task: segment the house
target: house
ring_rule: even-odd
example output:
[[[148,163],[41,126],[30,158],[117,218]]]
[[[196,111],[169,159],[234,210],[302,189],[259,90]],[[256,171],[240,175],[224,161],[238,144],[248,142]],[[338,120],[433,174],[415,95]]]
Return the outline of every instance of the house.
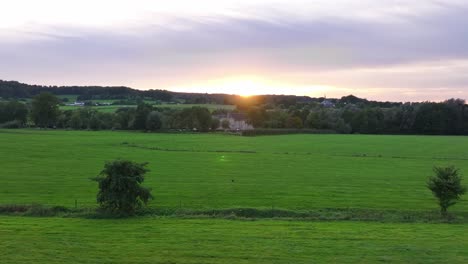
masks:
[[[218,128],[216,129],[221,130],[225,129],[228,130],[239,130],[237,131],[246,130],[252,130],[254,129],[252,125],[248,124],[247,120],[247,116],[243,113],[228,113],[226,114],[216,115],[212,117],[216,118],[220,120],[220,124]],[[230,128],[226,128],[222,126],[228,123],[229,127]]]
[[[335,104],[329,100],[326,99],[320,103],[321,105],[322,106],[328,108],[335,107]]]
[[[66,105],[69,106],[83,106],[86,104],[84,102],[76,101],[74,103],[68,104]]]

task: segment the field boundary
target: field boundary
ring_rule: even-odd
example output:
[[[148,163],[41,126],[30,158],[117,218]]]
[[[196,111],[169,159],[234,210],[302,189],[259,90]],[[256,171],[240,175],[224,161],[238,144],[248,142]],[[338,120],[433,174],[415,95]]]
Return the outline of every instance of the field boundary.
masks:
[[[425,160],[446,160],[467,161],[468,159],[468,158],[445,157],[435,157],[437,156],[430,157],[426,157],[416,156],[412,157],[408,156],[386,156],[379,154],[377,155],[373,154],[359,153],[355,153],[357,154],[347,155],[330,155],[335,157],[360,158],[381,158],[400,159],[404,159]]]
[[[141,149],[158,151],[177,152],[194,152],[201,153],[199,152],[208,153],[232,153],[251,154],[256,154],[257,152],[258,151],[244,150],[204,150],[184,149],[171,149],[167,148],[153,147],[143,146],[131,143],[124,142],[120,144],[122,145],[133,148],[137,148]]]
[[[394,223],[441,223],[468,224],[468,212],[454,212],[446,218],[441,218],[439,211],[415,211],[393,210],[369,209],[345,208],[326,208],[296,211],[293,210],[257,208],[238,208],[198,210],[173,208],[147,208],[138,212],[134,217],[159,217],[182,218],[193,218],[197,219],[204,218],[221,219],[244,220],[258,220],[263,219],[278,220],[301,221],[360,221]],[[0,215],[8,215],[30,217],[65,217],[95,219],[120,218],[101,212],[95,208],[69,208],[61,206],[46,206],[38,204],[22,205],[8,204],[10,205],[0,205]]]

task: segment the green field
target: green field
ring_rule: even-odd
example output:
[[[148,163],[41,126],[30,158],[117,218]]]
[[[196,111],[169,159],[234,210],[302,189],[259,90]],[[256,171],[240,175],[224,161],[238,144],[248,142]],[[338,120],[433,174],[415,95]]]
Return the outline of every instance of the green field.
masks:
[[[0,217],[0,262],[5,263],[297,263],[468,263],[468,240],[466,236],[467,227],[460,225],[359,223],[355,222],[313,222],[264,220],[260,221],[231,221],[227,220],[191,219],[142,218],[123,220],[99,220],[59,218]]]
[[[0,203],[35,203],[71,206],[76,198],[82,206],[95,206],[96,184],[88,179],[99,173],[105,161],[120,158],[126,158],[141,162],[149,162],[150,171],[146,184],[154,189],[155,199],[150,206],[165,207],[177,207],[182,203],[184,208],[231,208],[240,207],[267,208],[271,207],[295,210],[313,208],[366,208],[416,210],[432,210],[437,208],[431,194],[425,187],[425,181],[432,172],[432,166],[453,164],[468,172],[468,137],[385,136],[349,135],[300,135],[245,137],[216,134],[158,134],[131,132],[115,132],[12,130],[0,130],[1,153],[0,190]],[[463,201],[453,210],[468,210],[468,203]]]
[[[107,106],[93,106],[90,108],[101,112],[109,113],[113,113],[116,111],[121,108],[135,108],[138,106],[134,105],[109,105]],[[64,106],[60,106],[60,110],[64,111],[69,110],[75,110],[83,108],[82,106],[70,106],[66,105]]]
[[[154,104],[150,101],[146,102],[155,106],[153,107],[162,108],[181,109],[195,107],[203,107],[207,108],[212,111],[219,109],[234,110],[236,106],[232,105],[228,105],[208,104]],[[94,106],[91,108],[103,112],[114,112],[120,108],[131,107],[137,107],[137,105],[111,105],[107,106]],[[61,110],[74,110],[82,108],[81,106],[65,106],[60,107]],[[99,103],[99,101],[106,102],[111,102],[108,100],[92,100]]]
[[[50,130],[0,130],[0,204],[32,204],[59,205],[72,208],[76,199],[80,208],[94,208],[97,185],[88,179],[98,174],[105,161],[122,158],[149,163],[150,171],[145,184],[153,189],[154,199],[150,204],[151,208],[170,209],[179,208],[197,210],[240,208],[267,209],[271,207],[294,211],[332,208],[339,209],[351,208],[375,210],[416,211],[438,211],[437,204],[425,185],[433,165],[455,165],[468,175],[468,137],[418,136],[326,135],[298,135],[247,137],[219,134],[170,134],[106,131],[101,132]],[[0,262],[43,263],[284,263],[374,263],[378,262],[405,263],[468,263],[468,226],[464,224],[335,221],[319,222],[300,220],[259,220],[253,221],[171,217],[139,217],[131,219],[100,220],[81,217],[59,217],[45,218],[18,216],[0,216]],[[461,214],[468,210],[468,202],[464,199],[450,211]]]

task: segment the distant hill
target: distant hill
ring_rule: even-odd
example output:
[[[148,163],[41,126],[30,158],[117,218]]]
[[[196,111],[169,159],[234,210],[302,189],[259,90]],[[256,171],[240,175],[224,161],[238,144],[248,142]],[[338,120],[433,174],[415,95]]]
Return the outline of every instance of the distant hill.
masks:
[[[122,86],[111,87],[93,86],[51,86],[31,85],[22,83],[15,81],[8,81],[0,80],[0,97],[7,98],[30,98],[42,92],[49,92],[58,95],[77,95],[81,97],[81,100],[94,99],[125,99],[139,97],[149,97],[164,101],[170,101],[173,96],[171,92],[162,90],[152,90],[142,91]]]
[[[165,90],[139,90],[128,87],[122,86],[53,86],[31,85],[14,81],[8,81],[0,80],[0,98],[9,99],[30,98],[42,92],[49,92],[58,95],[78,95],[78,100],[117,99],[127,99],[144,98],[163,101],[165,102],[180,101],[191,104],[205,104],[209,103],[216,104],[235,104],[243,98],[238,95],[222,94],[188,93],[173,92]],[[295,104],[299,102],[309,102],[315,100],[307,96],[279,95],[254,96],[259,103],[271,102],[276,103]]]
[[[351,95],[337,99],[314,98],[307,96],[283,95],[264,95],[252,96],[247,99],[238,95],[224,94],[188,93],[173,92],[165,90],[139,90],[123,86],[51,86],[33,85],[12,81],[0,80],[0,98],[7,99],[13,99],[30,98],[42,92],[49,92],[56,95],[77,95],[79,100],[107,100],[112,99],[116,100],[135,99],[148,99],[157,100],[165,102],[181,102],[189,104],[225,104],[242,106],[243,104],[254,105],[263,105],[267,104],[274,105],[281,105],[287,107],[294,105],[315,102],[320,103],[326,100],[334,104],[366,104],[385,107],[393,105],[397,105],[400,103],[370,101],[356,97]]]

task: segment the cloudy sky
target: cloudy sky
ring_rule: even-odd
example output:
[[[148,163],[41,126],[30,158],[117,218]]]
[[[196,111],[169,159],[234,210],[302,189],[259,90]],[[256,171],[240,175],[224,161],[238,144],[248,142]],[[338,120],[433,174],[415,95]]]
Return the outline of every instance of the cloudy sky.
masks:
[[[454,97],[468,99],[468,1],[464,0],[249,0],[78,0],[0,0],[0,79],[47,85],[124,85],[139,89],[165,89],[179,91],[236,93],[245,95],[269,93],[335,97],[351,94],[372,99],[406,101],[440,100]]]

